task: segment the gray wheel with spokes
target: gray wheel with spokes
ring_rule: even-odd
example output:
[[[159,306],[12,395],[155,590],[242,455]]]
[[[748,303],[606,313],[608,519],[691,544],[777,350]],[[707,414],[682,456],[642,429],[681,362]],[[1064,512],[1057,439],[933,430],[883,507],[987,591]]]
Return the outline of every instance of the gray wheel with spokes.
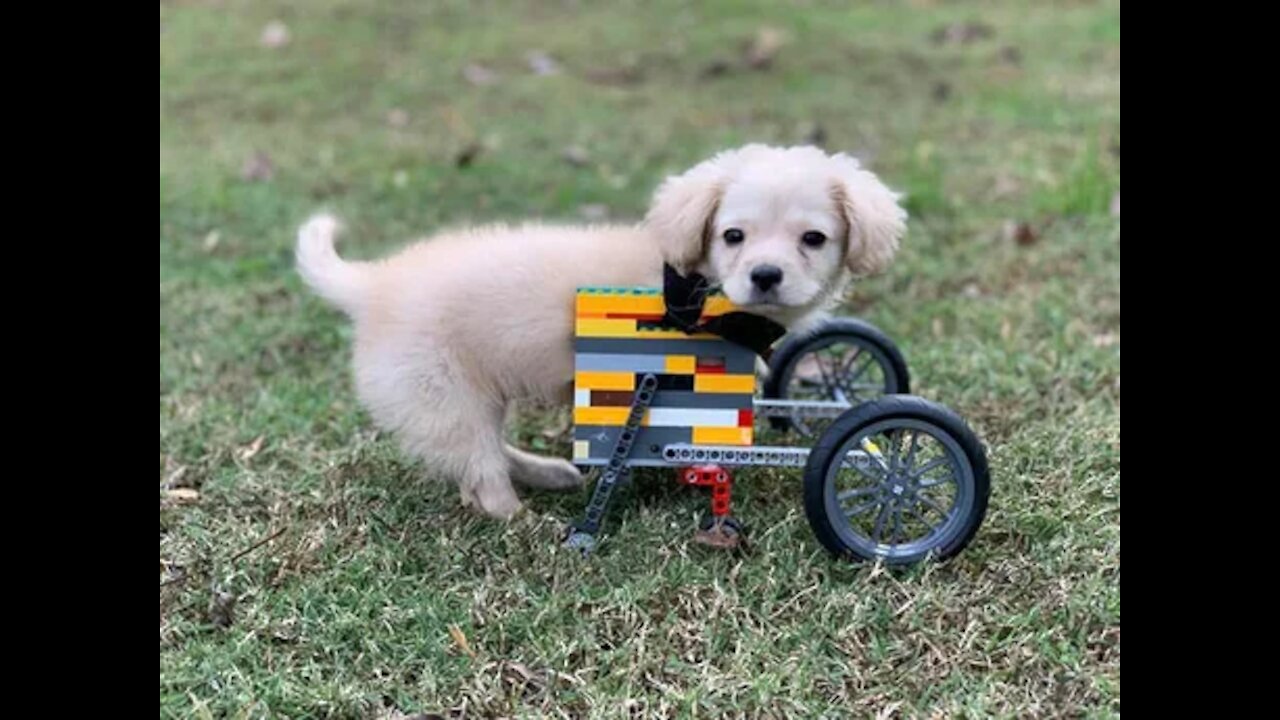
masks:
[[[943,406],[914,396],[885,396],[845,412],[827,429],[810,455],[804,474],[805,510],[811,526],[820,542],[832,553],[861,560],[883,559],[887,564],[910,564],[929,558],[940,560],[955,555],[970,542],[985,517],[990,485],[987,461],[979,440],[958,415]]]
[[[834,401],[847,403],[852,407],[887,394],[906,394],[910,392],[907,365],[899,349],[884,333],[874,326],[856,318],[836,318],[826,322],[815,332],[785,341],[770,357],[770,370],[761,393],[767,399]],[[812,418],[770,418],[771,425],[778,430],[794,430],[804,436],[819,436],[830,422]]]

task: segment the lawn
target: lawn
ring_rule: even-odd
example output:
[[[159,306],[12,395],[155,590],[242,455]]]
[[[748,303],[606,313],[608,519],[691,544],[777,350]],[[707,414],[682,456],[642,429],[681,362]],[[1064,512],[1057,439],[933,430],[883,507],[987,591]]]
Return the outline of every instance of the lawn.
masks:
[[[1120,715],[1120,3],[554,2],[206,1],[160,4],[160,708],[162,717],[536,717],[1107,717]],[[507,525],[464,511],[453,487],[429,481],[368,423],[351,391],[348,322],[306,291],[291,267],[294,229],[313,210],[329,207],[348,223],[343,253],[373,258],[433,229],[470,222],[537,217],[575,221],[638,218],[658,180],[720,149],[750,141],[819,144],[855,153],[908,198],[910,233],[892,270],[853,289],[846,311],[879,325],[903,347],[918,393],[958,409],[987,443],[994,478],[989,515],[972,545],[952,562],[902,571],[836,562],[819,547],[805,521],[795,472],[741,471],[734,511],[751,527],[750,547],[731,554],[691,542],[707,495],[674,485],[667,472],[643,472],[616,497],[604,545],[587,561],[558,548],[560,529],[583,509],[587,493],[528,493],[525,513]],[[524,446],[569,456],[564,414],[524,411],[511,430]]]

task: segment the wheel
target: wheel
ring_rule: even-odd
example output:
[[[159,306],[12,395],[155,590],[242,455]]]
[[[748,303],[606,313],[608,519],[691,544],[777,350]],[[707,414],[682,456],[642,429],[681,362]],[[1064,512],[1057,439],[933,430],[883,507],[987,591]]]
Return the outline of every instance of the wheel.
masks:
[[[970,542],[985,517],[990,488],[987,459],[979,440],[959,416],[946,407],[915,396],[891,395],[852,408],[834,421],[811,452],[804,473],[804,501],[807,518],[819,542],[833,554],[865,561],[882,557],[887,564],[911,564],[930,557],[939,561],[955,555]]]
[[[785,340],[770,358],[768,375],[761,391],[765,399],[840,401],[854,406],[885,394],[906,394],[910,392],[907,365],[899,349],[885,334],[873,325],[854,318],[837,318],[826,322],[814,333]],[[770,424],[777,430],[795,430],[805,436],[818,436],[829,423],[826,419],[771,417]]]

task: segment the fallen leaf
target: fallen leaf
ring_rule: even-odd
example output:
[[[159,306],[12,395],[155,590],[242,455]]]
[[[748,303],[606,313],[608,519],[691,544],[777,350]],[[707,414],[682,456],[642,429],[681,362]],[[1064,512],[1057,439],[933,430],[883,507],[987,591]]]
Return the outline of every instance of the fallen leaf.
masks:
[[[240,457],[243,462],[251,459],[258,454],[262,447],[265,437],[266,436],[258,436],[251,444],[240,450]]]
[[[576,145],[566,147],[562,154],[563,159],[571,165],[578,167],[584,167],[589,163],[590,159],[589,153],[583,147]]]
[[[968,22],[966,23],[954,23],[935,30],[931,37],[935,44],[967,44],[995,36],[995,29],[989,24],[978,22]]]
[[[474,659],[478,657],[475,651],[471,648],[465,635],[459,627],[452,624],[449,628],[449,632],[454,642],[459,649]]]
[[[473,63],[467,65],[463,70],[464,79],[473,85],[478,86],[486,86],[494,84],[500,79],[496,72],[482,65]]]
[[[931,325],[931,329],[932,333],[935,338],[940,338],[943,336],[944,328],[943,324],[940,318],[933,318]]]
[[[396,108],[389,111],[387,117],[387,121],[390,126],[398,129],[406,127],[409,123],[410,117],[408,112],[400,108]]]
[[[216,248],[220,240],[220,233],[216,230],[211,230],[205,237],[203,243],[203,247],[206,252],[211,252]]]
[[[1040,234],[1030,223],[1023,221],[1007,221],[1004,226],[1003,230],[1003,234],[1006,240],[1011,240],[1015,242],[1020,246],[1029,246],[1036,243],[1040,239]]]
[[[716,60],[707,64],[701,71],[700,76],[705,79],[716,78],[728,74],[732,68],[732,64],[725,60]]]
[[[1104,348],[1113,346],[1119,341],[1119,337],[1115,333],[1109,332],[1096,335],[1092,338],[1092,343],[1094,347]]]
[[[184,465],[179,465],[168,473],[163,483],[163,488],[171,488],[182,487],[179,483],[189,468]]]
[[[199,491],[193,488],[184,488],[180,487],[171,489],[165,492],[165,498],[176,503],[185,504],[193,503],[199,500],[200,496]]]
[[[545,52],[540,50],[536,50],[529,53],[526,57],[527,64],[533,73],[540,76],[548,76],[560,74],[561,70],[560,65],[549,55]]]
[[[876,720],[887,720],[894,715],[903,702],[899,701],[888,704],[876,715]]]
[[[482,144],[478,142],[472,142],[462,149],[455,158],[455,165],[460,168],[464,168],[470,166],[481,153],[483,152],[484,148]]]
[[[242,167],[242,179],[249,181],[269,181],[274,175],[274,165],[269,155],[261,151],[257,151],[247,159]]]
[[[409,179],[408,173],[403,170],[399,170],[392,177],[393,186],[401,190],[407,186]]]
[[[972,283],[972,282],[965,285],[962,290],[962,295],[967,298],[974,299],[981,297],[981,291],[977,283]]]
[[[234,621],[234,611],[237,598],[233,594],[222,591],[215,591],[208,610],[208,620],[217,626],[224,628],[230,627]]]
[[[584,72],[584,76],[587,80],[599,84],[618,86],[640,84],[644,79],[643,71],[637,66],[620,66],[622,67],[599,68],[590,69]]]
[[[760,29],[751,43],[747,48],[744,57],[745,61],[750,68],[758,70],[764,70],[770,67],[776,58],[785,41],[785,37],[782,32],[774,28],[765,27]]]
[[[1007,318],[1002,321],[1000,328],[1000,336],[1002,340],[1007,341],[1011,338],[1012,328],[1010,321]]]
[[[268,23],[263,29],[259,41],[261,46],[273,49],[286,46],[290,41],[290,33],[288,27],[281,21],[275,20]]]
[[[545,687],[545,681],[522,663],[507,660],[503,665],[502,675],[505,680],[512,685],[523,688],[525,695],[532,695],[537,693]]]
[[[989,193],[990,199],[999,199],[1018,194],[1022,188],[1020,181],[1014,176],[1007,173],[1001,172],[995,179]]]
[[[1113,196],[1110,203],[1109,211],[1112,216],[1118,218],[1120,217],[1120,193],[1118,190]]]

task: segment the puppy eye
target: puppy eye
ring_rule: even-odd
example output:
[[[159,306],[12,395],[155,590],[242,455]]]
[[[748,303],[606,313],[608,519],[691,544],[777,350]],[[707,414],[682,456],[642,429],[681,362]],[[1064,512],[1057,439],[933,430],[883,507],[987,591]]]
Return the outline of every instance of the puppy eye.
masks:
[[[823,233],[816,231],[807,231],[802,236],[802,242],[809,247],[819,247],[828,239]]]
[[[728,245],[735,245],[741,243],[745,237],[744,233],[740,229],[734,228],[730,228],[723,233],[723,238]]]

